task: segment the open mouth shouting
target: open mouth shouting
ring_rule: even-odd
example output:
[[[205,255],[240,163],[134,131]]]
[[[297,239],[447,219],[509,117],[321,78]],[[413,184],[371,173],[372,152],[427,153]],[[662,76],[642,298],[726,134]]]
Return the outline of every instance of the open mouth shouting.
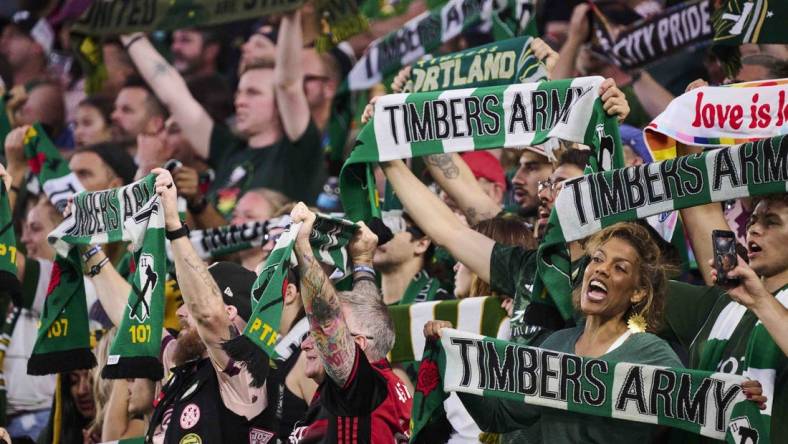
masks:
[[[604,301],[608,294],[608,288],[604,283],[597,279],[592,279],[588,285],[588,289],[586,293],[587,299],[592,302],[599,302]]]
[[[747,245],[748,253],[748,259],[751,260],[758,257],[763,249],[757,243],[753,241],[749,241]]]

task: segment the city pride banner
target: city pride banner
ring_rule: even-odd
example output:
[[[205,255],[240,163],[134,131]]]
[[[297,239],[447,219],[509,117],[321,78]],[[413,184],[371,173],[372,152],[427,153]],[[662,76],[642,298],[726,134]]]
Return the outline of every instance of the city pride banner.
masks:
[[[768,427],[756,404],[747,400],[741,385],[747,378],[738,375],[610,361],[585,357],[522,345],[447,328],[443,328],[440,341],[430,341],[421,362],[414,401],[412,442],[449,392],[460,392],[480,396],[523,402],[523,410],[539,406],[597,416],[678,428],[715,439],[728,439],[728,443],[743,443],[764,444],[768,442]]]
[[[713,147],[738,144],[788,133],[788,78],[781,79],[747,82],[721,86],[711,86],[696,88],[674,99],[663,112],[654,119],[644,130],[645,140],[655,160],[662,160],[676,157],[676,142],[694,146]]]
[[[685,48],[711,41],[714,36],[714,30],[711,25],[711,15],[713,11],[712,0],[697,0],[678,4],[660,13],[633,23],[614,35],[609,28],[608,21],[599,7],[594,6],[593,11],[596,17],[595,23],[595,32],[600,52],[611,59],[620,67],[626,70],[639,68],[668,56]]]

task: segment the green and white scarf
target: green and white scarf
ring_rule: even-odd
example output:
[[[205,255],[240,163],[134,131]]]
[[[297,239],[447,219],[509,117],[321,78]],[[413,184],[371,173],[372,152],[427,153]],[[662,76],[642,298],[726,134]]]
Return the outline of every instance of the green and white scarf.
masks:
[[[742,377],[759,381],[763,389],[763,394],[767,397],[766,408],[762,413],[770,422],[773,403],[777,368],[784,355],[759,319],[749,336],[744,357]],[[729,340],[741,322],[747,308],[732,300],[722,311],[716,319],[701,353],[698,368],[707,370],[716,368],[721,362],[728,345]],[[774,296],[784,307],[788,308],[788,287],[784,287]]]
[[[381,96],[376,103],[374,117],[360,132],[354,150],[344,165],[340,175],[341,198],[348,218],[352,220],[366,219],[379,215],[371,163],[435,154],[502,148],[521,148],[525,146],[542,144],[552,138],[587,144],[595,151],[590,164],[595,171],[624,166],[616,117],[606,115],[598,92],[602,77],[584,77],[537,83]]]
[[[437,49],[441,44],[450,40],[469,28],[484,23],[491,23],[509,37],[518,36],[530,20],[533,0],[451,0],[444,5],[423,13],[407,22],[403,27],[371,43],[363,56],[352,69],[348,77],[349,90],[362,90],[367,89],[382,81],[385,76],[395,73],[405,66],[414,62],[420,57]],[[508,17],[516,18],[511,21]]]
[[[714,35],[711,23],[713,8],[712,0],[695,0],[676,5],[666,10],[633,23],[614,35],[608,21],[600,7],[594,7],[593,11],[597,19],[593,23],[599,47],[595,49],[609,58],[617,65],[626,70],[640,68],[689,47],[710,41]]]
[[[432,341],[426,348],[420,368],[413,404],[413,430],[411,442],[415,441],[422,427],[450,391],[522,402],[527,404],[598,416],[674,427],[712,438],[740,442],[733,436],[750,429],[764,437],[768,433],[766,423],[756,405],[746,399],[740,385],[747,378],[730,374],[642,365],[588,358],[526,346],[451,329],[443,329],[440,341]],[[755,439],[756,444],[766,443],[768,439]]]
[[[75,175],[70,169],[67,162],[56,148],[39,123],[35,123],[26,133],[24,139],[24,153],[31,171],[35,176],[40,187],[58,211],[62,213],[69,198],[80,192],[84,191],[84,188]]]
[[[222,256],[251,248],[260,247],[266,242],[267,227],[271,221],[264,222],[252,222],[191,231],[189,237],[192,245],[200,258],[205,260]]]
[[[102,376],[110,379],[131,378],[143,378],[158,380],[163,377],[163,368],[159,359],[161,335],[164,312],[164,291],[167,269],[165,243],[164,210],[154,187],[155,175],[151,174],[140,180],[120,188],[88,193],[81,193],[75,196],[73,210],[67,219],[48,236],[59,256],[76,253],[77,249],[72,247],[78,245],[103,244],[120,241],[130,241],[135,255],[136,269],[130,283],[132,287],[118,332],[110,348],[107,364],[102,371]]]
[[[280,339],[280,324],[283,305],[283,297],[288,285],[287,277],[289,268],[296,265],[293,249],[301,223],[292,226],[282,233],[265,263],[252,288],[252,300],[254,308],[242,335],[224,343],[223,348],[232,359],[244,363],[252,377],[252,385],[259,387],[266,381],[269,365],[268,359],[277,359],[276,347]],[[345,220],[319,215],[310,234],[310,241],[315,257],[320,261],[333,266],[344,275],[348,258],[346,247],[359,227]]]
[[[16,238],[13,226],[14,224],[12,213],[9,203],[8,190],[6,190],[4,182],[0,181],[0,304],[4,304],[0,309],[0,323],[5,316],[5,307],[10,300],[17,299],[20,289],[20,285],[17,276],[17,263],[18,259],[16,243]]]
[[[533,20],[528,28],[528,35],[472,48],[443,56],[413,63],[410,77],[402,92],[424,92],[462,88],[493,86],[517,83],[529,83],[547,80],[546,68],[535,56],[530,46],[535,34],[535,25]]]
[[[644,129],[645,141],[656,161],[676,157],[676,143],[708,147],[715,147],[723,145],[734,145],[788,133],[788,79],[780,79],[740,83],[722,86],[712,86],[697,88],[685,93],[671,101],[667,108]]]
[[[477,297],[454,300],[424,302],[407,305],[388,306],[390,316],[394,324],[395,338],[394,345],[389,355],[389,359],[392,363],[421,360],[425,344],[423,329],[425,323],[434,320],[443,320],[451,322],[458,330],[494,337],[508,330],[508,324],[506,312],[500,307],[501,301],[498,297]]]
[[[722,5],[715,12],[712,18],[712,25],[714,29],[714,51],[721,60],[728,76],[734,78],[740,67],[740,55],[738,46],[746,43],[763,44],[773,43],[780,44],[788,43],[788,29],[785,25],[788,21],[788,3],[784,1],[754,0],[724,0]]]
[[[565,319],[570,319],[574,312],[571,301],[570,263],[566,243],[584,238],[618,222],[640,219],[663,212],[734,199],[788,191],[788,137],[781,136],[728,148],[724,148],[648,164],[585,175],[567,181],[557,198],[549,220],[545,238],[538,250],[537,275],[533,295],[538,300],[551,299]]]

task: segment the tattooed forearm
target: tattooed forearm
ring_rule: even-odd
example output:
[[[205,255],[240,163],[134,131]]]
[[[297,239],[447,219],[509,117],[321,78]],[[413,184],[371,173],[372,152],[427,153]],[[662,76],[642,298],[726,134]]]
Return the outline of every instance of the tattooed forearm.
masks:
[[[298,248],[299,270],[301,276],[300,289],[305,311],[309,320],[313,337],[317,347],[321,354],[327,374],[339,385],[344,385],[351,372],[355,356],[355,347],[354,342],[343,316],[338,295],[317,261],[311,253],[311,248]]]
[[[183,297],[189,311],[198,321],[205,319],[216,318],[218,314],[224,312],[224,304],[218,288],[205,264],[196,254],[188,239],[184,238],[172,242],[173,256],[175,263],[176,274]]]
[[[446,179],[456,179],[459,175],[459,169],[453,161],[451,154],[433,154],[435,155],[426,156],[426,160],[427,164],[437,167]]]
[[[168,64],[162,59],[154,63],[153,77],[156,78],[163,75],[167,74],[169,72],[170,68],[169,64]]]

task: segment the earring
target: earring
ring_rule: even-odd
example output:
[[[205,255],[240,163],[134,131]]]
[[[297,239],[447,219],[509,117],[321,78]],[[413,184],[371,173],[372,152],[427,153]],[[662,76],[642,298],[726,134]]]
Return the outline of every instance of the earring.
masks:
[[[627,327],[631,333],[641,333],[645,332],[648,326],[647,322],[644,316],[640,313],[634,313],[627,319]]]

